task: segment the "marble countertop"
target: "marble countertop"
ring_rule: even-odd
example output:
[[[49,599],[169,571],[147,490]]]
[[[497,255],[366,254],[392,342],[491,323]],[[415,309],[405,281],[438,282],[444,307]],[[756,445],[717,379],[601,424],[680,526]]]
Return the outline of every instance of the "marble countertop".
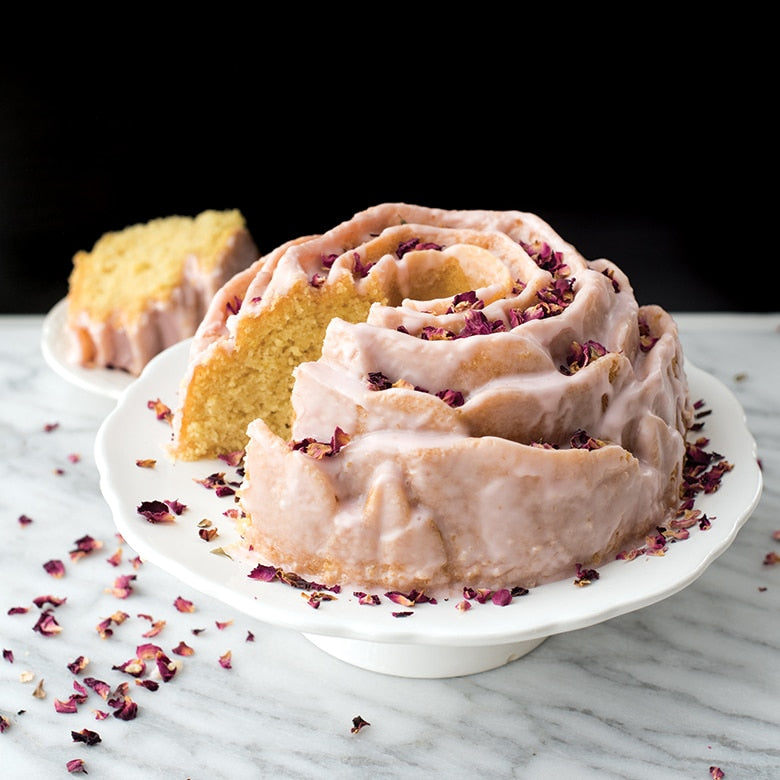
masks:
[[[727,780],[780,778],[780,566],[767,563],[780,547],[773,534],[780,529],[780,315],[676,315],[687,358],[728,385],[744,408],[763,469],[764,489],[758,506],[729,549],[693,584],[663,601],[588,628],[552,636],[525,657],[493,670],[463,677],[419,680],[367,671],[334,658],[294,631],[263,624],[187,586],[153,565],[134,563],[135,552],[118,536],[100,489],[93,451],[95,433],[115,402],[70,384],[47,367],[40,350],[41,316],[0,317],[0,436],[4,485],[0,502],[0,775],[15,780],[67,776],[67,762],[81,758],[90,778],[181,778],[459,777],[706,780],[718,766]],[[180,664],[175,678],[151,691],[119,668],[147,641],[163,645]],[[121,719],[93,687],[80,688],[88,677],[104,681],[113,689],[127,681],[126,696],[137,705],[136,718]],[[118,578],[133,574],[133,595],[121,600],[115,590]],[[99,626],[120,610],[129,616],[124,622],[108,621],[114,633],[102,637]],[[65,574],[56,578],[43,567],[50,560],[62,560]],[[194,612],[179,612],[173,603],[179,596],[193,603]],[[195,650],[189,657],[171,653],[181,641]],[[103,546],[79,556],[90,538]],[[59,631],[46,633],[46,618],[55,618]],[[74,712],[59,712],[57,702],[69,703]],[[353,732],[356,716],[370,724]],[[98,744],[88,744],[91,731],[100,736]]]

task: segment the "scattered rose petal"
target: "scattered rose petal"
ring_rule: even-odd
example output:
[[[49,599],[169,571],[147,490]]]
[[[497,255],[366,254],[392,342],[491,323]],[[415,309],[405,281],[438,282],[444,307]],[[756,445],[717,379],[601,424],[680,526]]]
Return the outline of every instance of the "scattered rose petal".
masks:
[[[23,514],[19,516],[18,521],[20,525],[25,526],[30,524],[33,522],[32,518],[31,518],[25,514]]]
[[[52,595],[46,595],[44,596],[40,596],[33,599],[33,603],[39,608],[43,607],[47,603],[55,607],[59,606],[67,600],[67,597],[56,597]]]
[[[128,695],[124,695],[110,702],[109,702],[114,709],[114,717],[123,720],[128,721],[136,718],[138,709],[136,704]]]
[[[3,649],[2,654],[4,659],[10,663],[14,663],[14,655],[12,650],[8,649]]]
[[[359,715],[352,718],[352,726],[350,730],[353,734],[360,732],[364,727],[372,725],[361,716]]]
[[[136,575],[132,574],[133,575],[122,575],[114,580],[113,587],[105,589],[105,592],[111,594],[120,599],[127,599],[133,592],[133,588],[131,584],[136,578]]]
[[[174,601],[174,605],[179,612],[186,613],[192,613],[195,611],[195,607],[192,601],[185,599],[179,595]]]
[[[91,677],[85,677],[83,680],[84,684],[97,693],[103,700],[107,700],[110,693],[110,686],[104,681]]]
[[[68,772],[72,774],[79,773],[88,774],[83,759],[78,758],[76,759],[72,759],[66,762],[66,767]]]
[[[165,502],[157,500],[142,501],[137,508],[137,512],[144,517],[151,523],[167,523],[172,522],[176,519]]]
[[[159,399],[147,401],[147,408],[153,410],[158,420],[165,421],[171,424],[173,416],[171,409]]]
[[[74,674],[79,674],[85,669],[89,662],[89,659],[82,655],[80,655],[73,661],[67,664],[67,668]]]
[[[223,630],[231,625],[232,625],[233,621],[229,620],[230,621],[215,621],[215,625],[219,630]]]
[[[39,699],[44,699],[46,696],[44,685],[44,681],[42,678],[36,685],[35,689],[33,690],[32,697]]]
[[[33,627],[33,631],[40,633],[45,636],[52,636],[60,633],[62,629],[53,614],[51,609],[47,609],[42,612],[37,622]]]
[[[725,774],[719,767],[715,766],[710,766],[709,771],[710,775],[713,780],[723,780]]]
[[[113,555],[106,559],[109,564],[117,568],[120,565],[122,557],[122,549],[120,546]]]
[[[177,646],[173,648],[172,652],[177,655],[184,656],[190,656],[194,655],[194,649],[186,644],[184,641],[180,641]]]
[[[157,669],[163,682],[169,682],[176,675],[178,668],[177,664],[170,659],[164,652],[161,651],[157,653],[156,659]]]
[[[156,467],[156,459],[137,459],[135,462],[137,467],[142,468],[152,469]]]
[[[69,554],[72,561],[76,561],[84,557],[94,551],[94,550],[101,549],[103,545],[102,541],[96,540],[88,535],[86,535],[75,541],[76,548],[70,551]]]
[[[60,423],[57,422],[53,423],[49,423],[45,424],[43,430],[47,433],[52,432],[59,428]]]
[[[219,665],[226,669],[232,669],[232,652],[229,650],[219,657]]]
[[[71,731],[71,735],[74,742],[80,742],[91,746],[101,742],[101,736],[96,732],[85,728],[78,731]]]
[[[121,664],[111,666],[112,670],[121,671],[133,677],[141,677],[146,671],[146,664],[141,658],[134,658],[128,660]]]
[[[43,565],[44,570],[53,577],[58,579],[63,577],[65,573],[65,567],[61,560],[54,559],[46,562]]]
[[[11,724],[9,719],[5,715],[0,715],[0,734],[7,730]]]

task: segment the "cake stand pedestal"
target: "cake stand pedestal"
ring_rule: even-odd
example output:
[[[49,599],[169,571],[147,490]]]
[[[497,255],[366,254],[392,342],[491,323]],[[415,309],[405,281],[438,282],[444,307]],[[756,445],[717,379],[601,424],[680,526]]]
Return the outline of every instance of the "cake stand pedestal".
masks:
[[[305,637],[316,646],[335,658],[364,669],[384,674],[412,678],[446,678],[470,675],[499,667],[519,659],[538,647],[547,637],[542,637],[488,646],[461,646],[380,642],[304,633]]]

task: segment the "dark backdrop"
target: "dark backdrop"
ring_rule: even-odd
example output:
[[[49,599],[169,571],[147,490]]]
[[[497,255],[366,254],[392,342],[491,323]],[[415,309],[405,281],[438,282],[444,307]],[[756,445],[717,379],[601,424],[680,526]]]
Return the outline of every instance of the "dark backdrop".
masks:
[[[721,114],[717,126],[709,121],[707,100],[687,100],[684,113],[657,94],[606,106],[593,95],[578,109],[526,100],[482,101],[482,94],[467,90],[455,100],[431,92],[408,92],[396,98],[309,79],[274,91],[258,83],[250,96],[246,82],[217,90],[184,78],[163,83],[90,81],[54,68],[41,76],[6,68],[0,78],[0,312],[44,312],[65,295],[73,252],[90,247],[104,231],[171,214],[193,215],[206,208],[240,208],[262,252],[294,236],[323,231],[361,209],[383,201],[399,200],[444,208],[516,209],[537,212],[589,258],[609,257],[628,273],[640,303],[659,303],[671,311],[778,311],[759,237],[771,235],[754,210],[755,189],[744,183],[747,149],[734,140],[727,123],[738,120]]]

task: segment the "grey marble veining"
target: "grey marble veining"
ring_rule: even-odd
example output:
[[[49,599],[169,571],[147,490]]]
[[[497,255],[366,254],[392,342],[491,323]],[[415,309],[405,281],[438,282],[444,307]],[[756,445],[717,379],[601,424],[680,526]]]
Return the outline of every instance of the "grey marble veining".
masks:
[[[390,677],[350,666],[322,652],[297,633],[263,624],[187,587],[150,564],[132,568],[133,551],[117,539],[111,515],[101,495],[92,450],[95,433],[114,402],[71,386],[45,366],[39,346],[42,317],[0,318],[0,437],[3,483],[0,493],[0,649],[13,652],[13,662],[0,656],[0,713],[10,724],[0,735],[0,778],[32,780],[65,776],[67,760],[83,757],[90,778],[194,778],[471,778],[707,780],[710,766],[720,766],[727,780],[767,780],[780,777],[780,565],[763,565],[765,555],[780,550],[771,533],[780,528],[780,315],[681,315],[677,317],[687,358],[723,381],[740,400],[757,443],[764,475],[763,499],[730,548],[692,585],[659,603],[588,628],[551,637],[530,654],[499,669],[467,677],[433,680]],[[170,649],[182,640],[195,649],[172,681],[152,693],[113,667],[135,656],[136,645],[153,640]],[[93,691],[74,715],[55,712],[54,699],[66,700],[85,674],[115,685],[125,680],[140,712],[135,720],[95,720],[95,709],[111,710]],[[68,599],[53,611],[63,630],[50,638],[32,630],[40,612],[31,599],[48,594]],[[85,534],[103,542],[102,549],[75,562],[67,554]],[[109,592],[117,575],[137,574],[131,598],[119,600]],[[100,639],[96,625],[120,609],[130,614],[108,639]],[[102,741],[93,747],[72,741],[71,731],[97,730]],[[54,579],[42,567],[52,557],[64,560],[66,576]],[[86,671],[77,677],[66,667],[80,655],[90,658]],[[177,595],[194,601],[195,613],[180,613],[172,606]],[[153,621],[166,621],[159,638],[142,639]],[[354,735],[349,729],[358,714],[372,724]],[[223,669],[217,659],[229,649],[233,668]],[[105,560],[121,547],[122,563],[113,567]],[[7,614],[15,606],[30,606],[28,614]],[[46,698],[31,695],[42,679]],[[34,520],[24,527],[17,520],[24,513]],[[60,423],[56,431],[44,432],[46,423]]]

